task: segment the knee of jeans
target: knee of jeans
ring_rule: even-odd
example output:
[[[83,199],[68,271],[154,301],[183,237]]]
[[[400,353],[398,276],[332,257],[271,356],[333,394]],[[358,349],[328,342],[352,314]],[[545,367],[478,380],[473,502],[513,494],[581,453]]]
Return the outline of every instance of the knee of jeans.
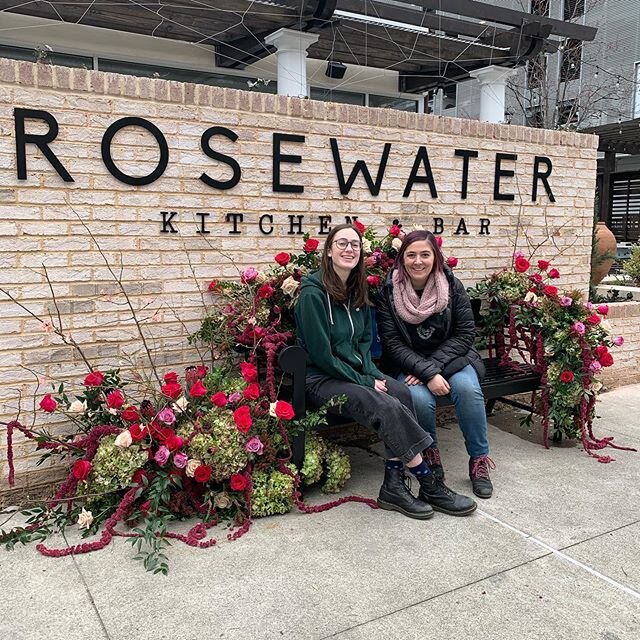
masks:
[[[419,411],[424,411],[435,412],[436,406],[436,398],[428,390],[424,385],[414,385],[409,387],[411,391],[411,394],[415,408]]]
[[[451,389],[452,393],[461,398],[470,398],[483,396],[479,382],[475,379],[468,377],[461,377],[453,382],[451,385]]]

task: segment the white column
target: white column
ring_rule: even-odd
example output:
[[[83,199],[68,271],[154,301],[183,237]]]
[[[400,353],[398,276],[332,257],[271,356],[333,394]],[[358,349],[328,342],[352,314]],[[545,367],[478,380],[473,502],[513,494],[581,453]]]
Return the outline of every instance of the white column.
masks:
[[[307,48],[319,40],[319,35],[288,29],[283,28],[265,37],[265,44],[276,47],[278,94],[299,97],[308,97],[307,88],[307,71],[306,66]]]
[[[507,79],[516,73],[515,69],[492,65],[487,67],[470,72],[470,76],[476,79],[480,82],[480,120],[491,122],[503,122],[505,118],[505,92]]]

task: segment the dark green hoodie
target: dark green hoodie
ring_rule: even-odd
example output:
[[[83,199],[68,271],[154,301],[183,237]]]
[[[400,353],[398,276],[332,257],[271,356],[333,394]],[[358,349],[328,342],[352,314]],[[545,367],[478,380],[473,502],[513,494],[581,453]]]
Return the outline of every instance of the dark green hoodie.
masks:
[[[374,388],[375,379],[383,379],[384,375],[376,368],[371,359],[370,349],[372,337],[371,328],[371,313],[368,307],[354,308],[347,304],[338,304],[331,300],[323,285],[318,271],[303,278],[300,292],[295,309],[297,332],[297,341],[308,353],[307,375],[327,375],[336,379],[343,380]]]

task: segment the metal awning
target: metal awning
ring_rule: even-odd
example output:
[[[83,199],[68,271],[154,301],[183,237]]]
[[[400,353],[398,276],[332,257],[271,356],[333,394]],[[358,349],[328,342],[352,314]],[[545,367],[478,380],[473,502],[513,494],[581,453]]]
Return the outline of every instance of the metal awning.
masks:
[[[628,120],[623,122],[607,124],[579,130],[582,133],[587,133],[598,135],[600,140],[598,150],[602,152],[611,152],[640,155],[640,117],[632,120]]]
[[[167,0],[151,2],[128,0],[0,0],[0,10],[27,15],[214,46],[217,66],[229,68],[243,68],[273,53],[273,49],[265,44],[264,38],[282,27],[318,33],[320,39],[307,50],[310,58],[393,70],[399,73],[399,91],[418,93],[468,78],[471,71],[491,65],[515,67],[543,51],[555,52],[562,38],[594,40],[596,28],[549,18],[473,0],[278,0]]]

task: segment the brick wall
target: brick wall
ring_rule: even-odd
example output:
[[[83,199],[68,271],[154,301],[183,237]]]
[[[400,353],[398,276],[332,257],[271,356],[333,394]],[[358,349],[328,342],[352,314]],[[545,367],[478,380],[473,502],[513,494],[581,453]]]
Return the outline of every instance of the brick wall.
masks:
[[[604,369],[600,379],[608,389],[628,384],[640,383],[640,302],[636,301],[609,304],[609,310],[608,319],[612,327],[612,335],[622,335],[625,343],[620,347],[614,347],[612,351],[614,358],[614,366]]]
[[[90,229],[110,266],[118,273],[140,318],[158,365],[176,365],[193,360],[194,354],[185,350],[185,336],[203,314],[203,295],[198,288],[213,277],[235,277],[239,266],[268,264],[275,252],[300,247],[300,236],[288,235],[288,215],[304,215],[304,229],[316,237],[320,215],[332,215],[334,224],[349,214],[382,230],[397,216],[405,225],[420,224],[430,228],[433,216],[444,218],[444,249],[460,259],[458,274],[468,285],[510,263],[515,248],[551,259],[563,274],[562,286],[585,289],[588,280],[597,138],[590,136],[336,104],[0,59],[0,285],[41,318],[56,313],[43,264],[53,285],[62,323],[95,366],[126,365],[132,360],[145,364],[145,356],[124,299],[89,233]],[[79,381],[86,370],[79,356],[19,306],[1,296],[2,338],[0,349],[0,421],[14,418],[21,395],[22,419],[28,422],[36,380],[40,381],[40,395],[51,380]],[[169,146],[169,163],[164,175],[150,186],[131,187],[110,176],[100,156],[100,141],[108,125],[127,115],[146,118],[160,128]],[[13,108],[41,109],[52,113],[59,123],[58,137],[49,145],[76,182],[66,184],[34,145],[27,145],[28,180],[17,180]],[[131,127],[116,136],[111,151],[118,167],[129,174],[146,175],[155,168],[160,154],[149,133]],[[356,160],[365,160],[375,175],[385,142],[393,143],[380,195],[372,197],[361,175],[347,196],[340,193],[328,138],[337,138],[347,176]],[[222,181],[230,178],[229,168],[206,157],[200,148],[201,133],[215,124],[237,132],[236,143],[217,136],[212,147],[237,159],[243,172],[239,185],[227,191],[213,189],[198,179],[203,171]],[[274,131],[307,136],[304,145],[286,143],[283,153],[304,155],[302,164],[282,164],[282,181],[305,185],[303,194],[272,192],[272,136]],[[408,198],[403,193],[419,145],[427,146],[439,197],[432,199],[427,184],[416,184]],[[516,194],[514,203],[493,200],[495,152],[518,153],[515,178],[502,178],[502,189]],[[54,472],[34,468],[33,446],[17,439],[17,481],[27,489]],[[552,187],[557,201],[551,204],[541,186],[538,202],[531,202],[532,165],[537,154],[553,159]],[[471,161],[468,199],[460,199],[462,163],[453,150],[472,149],[480,155]],[[160,211],[178,211],[178,234],[161,234]],[[245,214],[240,236],[231,234],[224,215],[236,212]],[[274,232],[261,235],[256,220],[265,213],[274,215]],[[197,235],[198,212],[208,212],[208,235]],[[470,235],[453,235],[461,216],[465,218]],[[481,217],[491,219],[490,235],[479,235]],[[43,122],[28,121],[28,132],[43,133]],[[0,464],[0,490],[6,487],[6,467]],[[5,444],[0,440],[0,457],[5,457]]]

